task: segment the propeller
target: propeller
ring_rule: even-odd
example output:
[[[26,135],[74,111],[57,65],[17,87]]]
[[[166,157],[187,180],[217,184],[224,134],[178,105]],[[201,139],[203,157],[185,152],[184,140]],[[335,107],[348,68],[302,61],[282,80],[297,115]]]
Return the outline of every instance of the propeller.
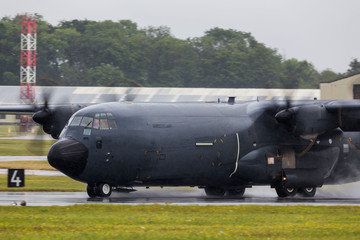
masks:
[[[294,130],[295,126],[296,108],[292,108],[291,101],[289,97],[287,97],[289,96],[285,97],[285,109],[281,110],[275,115],[275,119],[284,126],[287,131],[291,132]]]
[[[32,117],[33,121],[41,125],[42,125],[44,132],[51,134],[51,130],[52,114],[49,108],[49,102],[51,94],[50,95],[50,90],[48,90],[43,93],[44,105],[41,107],[36,106],[36,109],[40,109],[32,115]]]
[[[296,112],[297,108],[286,108],[286,109],[279,112],[275,115],[275,119],[280,123],[284,125],[287,131],[291,132],[295,129],[296,117]]]
[[[309,139],[319,135],[327,131],[338,127],[338,121],[336,121],[336,115],[332,114],[327,110],[323,104],[316,101],[316,100],[310,104],[307,105],[291,106],[291,103],[287,99],[286,108],[276,113],[275,118],[278,122],[284,126],[286,130],[293,133],[294,135],[299,136],[305,139]]]
[[[49,105],[50,100],[54,97],[54,92],[50,89],[46,89],[43,93],[44,104],[39,106],[37,105],[34,106],[36,112],[33,114],[32,119],[37,123],[41,125],[45,133],[50,134],[54,139],[58,139],[61,132],[64,127],[74,112],[75,112],[86,106],[85,105],[75,104],[71,104],[69,100],[60,100],[64,103],[60,105]]]

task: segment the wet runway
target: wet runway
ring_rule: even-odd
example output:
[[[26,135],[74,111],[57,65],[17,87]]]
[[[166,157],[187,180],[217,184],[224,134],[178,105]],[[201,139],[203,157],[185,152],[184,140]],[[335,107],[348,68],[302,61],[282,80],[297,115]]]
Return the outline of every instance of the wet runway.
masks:
[[[246,191],[244,197],[240,198],[210,198],[206,196],[203,190],[195,188],[163,188],[165,189],[155,188],[147,189],[138,187],[138,191],[130,193],[123,193],[113,192],[110,198],[89,198],[85,192],[68,193],[58,192],[0,192],[0,205],[20,205],[22,201],[25,201],[27,206],[62,206],[78,204],[121,204],[125,205],[154,204],[194,205],[287,205],[360,205],[360,193],[352,191],[347,194],[336,190],[338,186],[331,186],[335,189],[319,189],[316,197],[312,198],[295,197],[289,198],[278,198],[274,190],[267,187],[255,187]],[[352,185],[344,187],[350,189],[354,187],[352,183]],[[357,189],[359,184],[355,184]]]

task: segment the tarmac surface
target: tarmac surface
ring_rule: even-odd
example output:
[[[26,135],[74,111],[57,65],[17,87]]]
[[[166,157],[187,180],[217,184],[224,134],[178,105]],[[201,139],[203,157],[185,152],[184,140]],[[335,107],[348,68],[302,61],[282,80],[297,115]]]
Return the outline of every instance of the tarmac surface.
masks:
[[[313,198],[294,197],[288,198],[278,198],[274,190],[267,187],[255,187],[249,190],[248,188],[243,198],[211,198],[206,196],[203,190],[195,188],[152,188],[148,189],[144,188],[138,188],[138,192],[126,193],[113,192],[110,198],[89,198],[86,192],[0,192],[0,205],[21,205],[21,202],[25,201],[27,206],[63,206],[79,204],[111,204],[134,205],[143,205],[162,204],[167,205],[171,204],[176,205],[273,205],[277,206],[290,205],[360,205],[360,193],[349,192],[347,195],[333,189],[319,189],[317,195]]]
[[[84,192],[0,192],[0,205],[20,205],[24,200],[27,206],[64,206],[78,204],[124,204],[128,205],[151,204],[199,205],[360,205],[360,182],[348,184],[332,186],[324,186],[318,189],[315,198],[292,197],[288,198],[278,198],[274,189],[267,186],[248,188],[242,198],[211,198],[206,196],[203,190],[196,188],[152,188],[148,189],[144,188],[136,188],[137,192],[125,193],[113,192],[109,198],[89,198],[84,188]],[[23,156],[15,156],[11,157],[7,156],[5,157],[0,157],[0,161],[22,161],[26,160],[37,161],[42,161],[46,160],[46,156],[35,157]],[[25,170],[25,175],[60,176],[65,176],[57,171],[33,170]],[[0,169],[0,174],[7,174],[7,169]]]

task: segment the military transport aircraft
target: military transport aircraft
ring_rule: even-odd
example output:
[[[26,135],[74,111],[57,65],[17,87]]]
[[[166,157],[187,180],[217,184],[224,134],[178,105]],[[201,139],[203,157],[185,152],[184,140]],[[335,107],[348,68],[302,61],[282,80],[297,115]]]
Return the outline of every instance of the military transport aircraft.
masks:
[[[90,197],[107,197],[115,190],[129,191],[135,186],[195,186],[205,189],[206,195],[219,197],[228,196],[241,197],[246,189],[255,185],[269,185],[275,189],[279,197],[293,196],[298,193],[306,197],[315,196],[316,188],[326,184],[339,184],[360,180],[360,102],[355,100],[342,101],[338,100],[326,101],[315,100],[309,101],[236,101],[232,96],[227,102],[197,103],[146,103],[112,102],[89,105],[78,105],[74,104],[65,106],[45,104],[41,106],[22,105],[16,106],[0,106],[0,111],[10,113],[33,113],[33,120],[43,126],[44,131],[59,140],[49,149],[48,158],[50,165],[72,178],[87,184],[87,192]]]

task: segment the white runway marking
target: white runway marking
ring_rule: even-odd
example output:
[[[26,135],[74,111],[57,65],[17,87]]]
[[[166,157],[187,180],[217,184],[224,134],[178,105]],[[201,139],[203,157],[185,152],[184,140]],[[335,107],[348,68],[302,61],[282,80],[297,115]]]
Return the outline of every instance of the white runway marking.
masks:
[[[0,162],[15,161],[47,161],[47,156],[0,156]]]

